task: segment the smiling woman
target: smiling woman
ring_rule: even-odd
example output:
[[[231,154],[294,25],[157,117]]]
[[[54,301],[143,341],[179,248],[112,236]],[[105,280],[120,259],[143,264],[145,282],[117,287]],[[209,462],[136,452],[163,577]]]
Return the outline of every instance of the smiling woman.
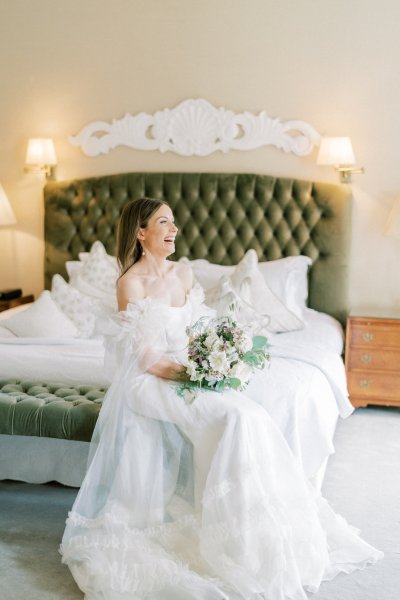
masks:
[[[166,258],[175,252],[175,238],[178,231],[171,208],[164,202],[148,198],[140,198],[127,204],[122,213],[118,228],[118,259],[122,274],[118,281],[117,288],[118,305],[120,310],[125,310],[129,301],[148,297],[157,298],[171,306],[182,306],[191,287],[192,283],[191,271],[186,265],[166,260]]]
[[[201,317],[210,315],[211,309],[203,304],[204,293],[198,284],[193,287],[189,266],[167,260],[174,249],[177,230],[171,208],[163,202],[142,198],[127,202],[118,226],[118,259],[123,270],[117,285],[119,312],[104,319],[103,330],[106,342],[106,361],[113,364],[113,378],[93,434],[87,474],[68,519],[60,551],[87,600],[131,600],[135,599],[170,600],[177,597],[192,600],[248,599],[255,596],[277,600],[306,600],[305,589],[316,591],[323,580],[329,580],[340,572],[350,572],[382,557],[380,552],[362,540],[352,528],[330,508],[326,501],[311,487],[278,426],[250,389],[224,389],[221,394],[205,386],[192,403],[185,403],[175,381],[188,380],[188,331]],[[268,369],[260,369],[257,389],[268,390],[270,381]],[[225,342],[218,349],[218,358],[235,360]],[[202,363],[213,367],[211,352],[205,354]],[[236,345],[240,340],[230,331]],[[183,439],[190,441],[189,453]]]
[[[122,274],[117,283],[117,297],[119,311],[125,311],[130,303],[146,298],[158,299],[168,307],[183,307],[192,286],[192,277],[191,270],[187,265],[166,260],[175,250],[175,238],[178,231],[171,208],[164,202],[147,198],[139,198],[128,203],[123,210],[118,227],[118,258]],[[169,360],[152,348],[142,352],[141,365],[146,364],[146,370],[152,374],[165,379],[178,380],[182,379],[182,364]]]

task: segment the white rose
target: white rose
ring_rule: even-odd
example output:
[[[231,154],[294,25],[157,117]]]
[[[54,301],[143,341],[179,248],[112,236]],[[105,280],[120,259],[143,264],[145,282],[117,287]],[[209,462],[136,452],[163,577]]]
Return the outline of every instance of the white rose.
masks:
[[[202,374],[197,373],[197,365],[193,361],[189,361],[187,367],[186,366],[186,371],[189,376],[190,380],[195,381],[200,380],[202,376],[200,375]]]
[[[219,339],[215,332],[211,332],[206,338],[204,342],[204,344],[209,351],[210,351],[216,348],[219,344]]]
[[[226,374],[229,369],[229,363],[226,356],[225,352],[221,351],[215,351],[210,354],[208,359],[211,367],[213,370],[219,373]]]
[[[242,361],[237,362],[231,369],[229,375],[240,380],[242,384],[247,383],[250,378],[252,371],[251,366],[246,363]]]

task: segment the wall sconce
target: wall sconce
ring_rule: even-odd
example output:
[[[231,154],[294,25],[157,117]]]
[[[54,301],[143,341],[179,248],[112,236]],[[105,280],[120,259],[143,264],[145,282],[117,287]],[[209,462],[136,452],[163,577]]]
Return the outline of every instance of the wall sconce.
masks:
[[[389,214],[386,224],[384,232],[385,236],[392,236],[400,239],[400,195],[394,202]]]
[[[340,181],[343,183],[351,183],[351,175],[355,173],[364,173],[364,169],[360,168],[354,167],[355,162],[355,158],[350,138],[348,137],[322,137],[316,164],[333,166],[340,175]]]
[[[16,224],[16,218],[3,187],[0,183],[0,226],[8,226]]]
[[[25,172],[44,173],[47,180],[54,180],[57,161],[53,140],[49,138],[32,138],[28,140],[28,146],[27,148]]]

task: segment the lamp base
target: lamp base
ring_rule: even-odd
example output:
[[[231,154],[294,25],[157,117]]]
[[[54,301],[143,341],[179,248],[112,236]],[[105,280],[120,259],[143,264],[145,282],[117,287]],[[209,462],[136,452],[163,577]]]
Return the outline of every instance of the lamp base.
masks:
[[[349,166],[338,166],[334,169],[339,172],[340,178],[340,182],[343,183],[351,183],[352,179],[351,178],[353,174],[362,174],[365,172],[363,167],[360,168],[356,167],[353,168]]]
[[[52,181],[56,180],[56,165],[27,165],[23,168],[25,173],[33,173],[44,174],[47,181]]]

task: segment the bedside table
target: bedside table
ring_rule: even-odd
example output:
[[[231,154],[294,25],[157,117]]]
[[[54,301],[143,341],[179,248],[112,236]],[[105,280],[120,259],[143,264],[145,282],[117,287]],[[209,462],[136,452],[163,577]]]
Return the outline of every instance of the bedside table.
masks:
[[[0,312],[4,311],[8,309],[28,303],[30,303],[34,301],[34,296],[32,295],[26,295],[28,296],[23,296],[15,299],[0,301]]]
[[[364,406],[371,404],[400,406],[400,310],[362,310],[352,311],[347,320],[345,360],[350,399],[354,407]]]

